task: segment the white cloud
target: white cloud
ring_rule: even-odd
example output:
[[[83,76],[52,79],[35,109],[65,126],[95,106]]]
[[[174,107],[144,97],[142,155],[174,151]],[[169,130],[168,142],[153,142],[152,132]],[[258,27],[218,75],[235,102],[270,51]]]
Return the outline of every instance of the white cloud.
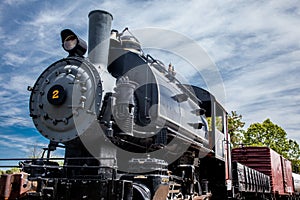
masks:
[[[7,53],[3,55],[4,63],[7,65],[18,66],[22,64],[26,61],[27,58],[23,56],[18,55],[10,52]]]
[[[40,137],[23,137],[19,135],[14,134],[12,135],[6,135],[2,133],[0,133],[0,146],[8,147],[9,148],[13,146],[13,147],[24,155],[24,157],[27,156],[31,156],[32,152],[34,148],[37,148],[37,150],[41,151],[41,149],[47,146],[47,144],[42,142],[40,142]],[[13,155],[13,157],[17,157],[15,156]]]
[[[2,80],[0,83],[0,87],[2,91],[0,93],[0,111],[1,109],[0,118],[0,125],[5,127],[18,125],[19,126],[24,126],[28,127],[32,126],[32,123],[28,113],[29,113],[28,107],[29,97],[30,93],[27,90],[27,86],[33,83],[34,79],[24,75],[8,77],[3,78],[2,76]]]
[[[4,0],[4,2],[2,3],[7,4],[11,6],[14,6],[23,4],[27,3],[31,3],[37,0]]]
[[[27,90],[27,86],[32,86],[34,84],[35,80],[35,78],[27,75],[16,75],[11,77],[8,83],[3,87],[6,89],[13,90],[19,94],[26,95],[26,96],[30,93]]]
[[[287,132],[289,137],[295,139],[299,142],[300,138],[294,130],[299,126],[300,109],[298,109],[300,97],[300,85],[298,78],[300,74],[299,67],[299,50],[286,53],[259,63],[244,67],[236,73],[233,79],[229,79],[225,81],[225,86],[227,90],[228,102],[227,106],[228,106],[230,110],[238,110],[244,117],[248,124],[256,122],[262,122],[264,119],[269,118],[276,123],[284,128]]]

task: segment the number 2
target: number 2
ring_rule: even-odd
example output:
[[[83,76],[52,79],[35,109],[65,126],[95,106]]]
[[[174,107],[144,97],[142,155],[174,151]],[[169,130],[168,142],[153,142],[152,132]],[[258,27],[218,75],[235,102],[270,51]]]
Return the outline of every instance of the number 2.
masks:
[[[52,94],[52,99],[58,99],[59,97],[59,90],[55,90],[52,92],[53,96]]]

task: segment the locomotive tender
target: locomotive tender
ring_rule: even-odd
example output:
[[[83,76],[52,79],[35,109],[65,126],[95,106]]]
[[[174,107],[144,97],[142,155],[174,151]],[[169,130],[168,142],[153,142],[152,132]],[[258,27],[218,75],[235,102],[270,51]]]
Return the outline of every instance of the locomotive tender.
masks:
[[[111,29],[112,15],[105,11],[96,10],[89,13],[89,30],[88,57],[83,57],[87,50],[87,44],[71,30],[66,29],[61,32],[62,46],[70,55],[50,65],[40,76],[33,87],[28,88],[31,92],[30,103],[30,114],[38,131],[50,141],[45,158],[27,160],[20,162],[23,174],[2,175],[0,185],[0,194],[3,199],[72,200],[82,199],[137,200],[159,200],[184,199],[188,200],[213,199],[274,199],[269,176],[236,162],[231,162],[230,143],[227,131],[227,112],[211,93],[199,87],[185,84],[178,81],[173,70],[168,70],[164,64],[149,55],[145,55],[138,40],[126,29],[121,33]],[[59,147],[65,148],[64,165],[60,166],[50,154]]]

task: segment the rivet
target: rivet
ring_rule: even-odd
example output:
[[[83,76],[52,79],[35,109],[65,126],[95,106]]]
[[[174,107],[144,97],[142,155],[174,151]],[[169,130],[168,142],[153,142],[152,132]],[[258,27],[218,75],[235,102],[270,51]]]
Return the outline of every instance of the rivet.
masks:
[[[81,96],[80,99],[81,102],[85,102],[87,98],[85,96]]]
[[[76,76],[76,80],[77,78],[79,80],[82,76],[79,72]]]
[[[72,73],[72,70],[71,69],[67,69],[66,72],[67,75]]]
[[[62,120],[66,126],[68,123],[68,119],[67,118],[63,118],[63,120]]]
[[[87,91],[87,88],[86,87],[82,87],[81,90],[82,93]]]
[[[52,120],[53,125],[57,125],[57,120],[55,119]]]
[[[43,116],[43,117],[46,121],[49,117],[47,113],[46,112]]]

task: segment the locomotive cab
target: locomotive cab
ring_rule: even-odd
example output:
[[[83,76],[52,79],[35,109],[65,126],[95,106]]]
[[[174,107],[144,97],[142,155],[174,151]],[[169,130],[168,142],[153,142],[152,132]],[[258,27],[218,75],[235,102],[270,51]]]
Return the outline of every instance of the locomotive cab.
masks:
[[[201,106],[205,111],[205,115],[208,122],[209,132],[209,147],[212,151],[208,154],[203,156],[200,160],[200,176],[202,180],[208,180],[208,185],[211,190],[215,199],[221,199],[229,193],[232,189],[232,182],[231,184],[232,177],[231,172],[230,139],[227,130],[227,113],[226,111],[211,93],[204,89],[196,86],[187,86],[192,90],[195,95],[202,101]]]

